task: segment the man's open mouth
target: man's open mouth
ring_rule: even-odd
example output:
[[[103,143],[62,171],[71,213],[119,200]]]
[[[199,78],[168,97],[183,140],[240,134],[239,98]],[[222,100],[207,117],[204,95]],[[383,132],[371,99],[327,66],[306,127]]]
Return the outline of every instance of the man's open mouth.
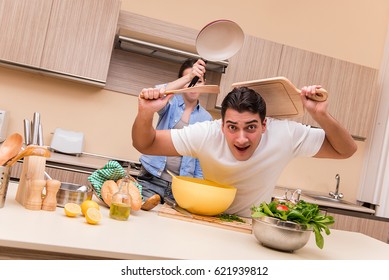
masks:
[[[235,145],[235,147],[237,150],[242,152],[247,150],[250,146],[240,147],[239,147]]]

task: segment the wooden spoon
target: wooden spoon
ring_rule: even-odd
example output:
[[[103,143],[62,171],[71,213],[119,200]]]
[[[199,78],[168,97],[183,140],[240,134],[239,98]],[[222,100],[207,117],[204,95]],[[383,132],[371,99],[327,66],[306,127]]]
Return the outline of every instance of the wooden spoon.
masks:
[[[180,89],[174,90],[166,90],[164,94],[166,95],[178,93],[193,92],[201,93],[218,94],[220,93],[220,87],[217,85],[204,85],[200,86],[197,86]],[[143,94],[141,92],[140,97],[143,98]]]
[[[51,152],[45,147],[43,146],[29,145],[26,149],[21,152],[11,159],[6,165],[7,167],[10,166],[11,166],[17,162],[18,160],[27,156],[40,156],[45,157],[47,158],[51,156]]]
[[[23,141],[23,139],[21,135],[17,133],[15,133],[6,138],[6,139],[3,143],[0,148],[0,166],[4,165],[5,163],[14,157],[18,154],[22,147]]]

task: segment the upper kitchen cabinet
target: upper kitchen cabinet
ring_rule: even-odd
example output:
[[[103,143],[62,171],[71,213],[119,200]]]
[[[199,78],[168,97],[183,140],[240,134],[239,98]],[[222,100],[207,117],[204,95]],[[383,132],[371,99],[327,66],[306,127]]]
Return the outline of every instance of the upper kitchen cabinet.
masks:
[[[231,59],[227,73],[221,78],[221,93],[218,97],[215,107],[219,107],[224,97],[231,89],[231,84],[235,82],[242,82],[280,76],[286,77],[298,88],[308,85],[321,84],[329,93],[329,112],[354,136],[364,139],[369,137],[371,126],[376,108],[378,95],[378,74],[379,70],[304,50],[264,40],[246,35],[245,42],[240,52]],[[306,112],[303,117],[294,120],[314,126],[319,126]]]
[[[144,16],[126,11],[121,11],[118,20],[119,35],[112,56],[106,85],[106,89],[132,95],[138,95],[143,88],[150,87],[177,79],[177,75],[182,63],[189,57],[195,58],[199,57],[196,52],[195,43],[198,30]],[[208,62],[206,78],[208,84],[219,84],[222,75],[220,67],[214,62]],[[205,108],[209,104],[214,105],[213,94],[201,94],[200,98],[200,102]]]
[[[53,0],[0,0],[0,32],[1,36],[0,47],[0,59],[2,62],[39,67],[43,51],[46,33],[49,21],[51,8]]]
[[[374,113],[376,109],[378,94],[378,74],[379,70],[356,64],[319,54],[288,46],[284,46],[278,72],[278,76],[283,76],[287,77],[299,88],[308,85],[318,84],[323,86],[329,93],[329,105],[328,109],[331,115],[335,117],[352,135],[363,138],[367,138],[371,133],[370,129],[374,119]],[[317,124],[307,112],[300,122],[317,126]]]
[[[71,76],[74,76],[104,84],[106,80],[115,36],[117,23],[121,4],[119,0],[81,0],[54,0],[43,53],[42,58],[41,67],[50,71]]]
[[[220,107],[224,97],[232,90],[231,85],[236,82],[241,82],[261,79],[267,77],[273,77],[277,75],[278,66],[279,64],[283,46],[280,44],[255,37],[249,35],[245,35],[244,43],[242,47],[236,55],[229,59],[229,66],[225,74],[222,76],[220,85],[221,89],[221,93],[217,96],[216,107]]]
[[[58,0],[0,0],[0,30],[2,39],[0,45],[0,59],[3,65],[19,66],[25,69],[32,69],[38,72],[103,86],[105,85],[117,27],[117,23],[121,5],[121,0],[68,0],[64,1]]]

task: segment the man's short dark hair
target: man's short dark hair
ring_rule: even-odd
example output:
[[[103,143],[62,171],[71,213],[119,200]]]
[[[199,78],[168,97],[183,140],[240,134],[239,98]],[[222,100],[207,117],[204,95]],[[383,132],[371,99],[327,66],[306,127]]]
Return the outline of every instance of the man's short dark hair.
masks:
[[[245,112],[258,113],[262,122],[263,122],[266,116],[266,103],[260,94],[253,90],[247,87],[239,87],[235,88],[230,92],[227,95],[224,99],[221,105],[221,112],[222,120],[224,120],[226,111],[228,109],[232,109],[237,111],[241,113]]]

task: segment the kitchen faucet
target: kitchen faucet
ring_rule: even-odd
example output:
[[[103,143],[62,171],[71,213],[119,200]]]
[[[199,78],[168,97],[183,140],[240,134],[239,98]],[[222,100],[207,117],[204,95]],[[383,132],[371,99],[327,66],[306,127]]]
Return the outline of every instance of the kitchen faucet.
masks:
[[[302,193],[301,189],[297,189],[292,192],[293,191],[289,190],[286,189],[283,199],[287,200],[288,201],[292,201],[290,202],[297,203],[300,199],[301,193]]]
[[[339,193],[340,177],[340,175],[338,174],[336,174],[335,178],[337,182],[336,185],[336,187],[335,192],[330,191],[329,194],[332,197],[336,199],[341,199],[343,198],[343,194],[341,193]]]

